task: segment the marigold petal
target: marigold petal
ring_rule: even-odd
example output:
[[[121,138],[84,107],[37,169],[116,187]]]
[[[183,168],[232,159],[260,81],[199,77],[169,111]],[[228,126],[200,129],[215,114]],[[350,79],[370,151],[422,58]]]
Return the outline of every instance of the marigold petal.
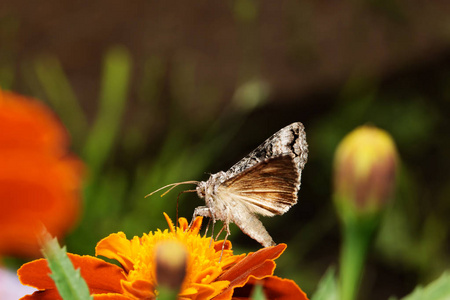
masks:
[[[20,300],[49,300],[62,299],[59,294],[59,292],[55,289],[50,289],[52,290],[38,291],[37,291],[30,295],[27,295],[19,299]]]
[[[129,300],[130,298],[121,294],[99,294],[97,295],[92,295],[94,296],[94,300]]]
[[[196,217],[192,225],[189,229],[189,230],[193,235],[197,235],[201,229],[203,217],[199,216],[197,217]]]
[[[271,275],[267,273],[272,273],[276,265],[273,261],[268,260],[254,268],[248,272],[243,272],[235,278],[237,279],[231,281],[227,289],[223,290],[214,300],[221,300],[230,299],[233,294],[235,289],[245,286],[247,283],[253,279],[261,279]]]
[[[280,244],[276,246],[264,248],[254,253],[250,253],[243,259],[223,273],[222,275],[218,277],[218,280],[226,280],[230,281],[229,287],[217,296],[215,299],[229,299],[233,293],[234,288],[241,287],[245,285],[251,278],[261,279],[272,275],[276,265],[273,260],[279,257],[286,248],[286,244]]]
[[[0,124],[2,124],[2,129],[0,132],[0,144],[3,149],[32,149],[37,152],[44,152],[49,154],[62,155],[65,153],[68,145],[68,136],[66,130],[55,114],[40,101],[0,89]]]
[[[239,255],[231,255],[227,257],[222,257],[222,260],[220,265],[223,271],[225,271],[238,262],[244,258],[245,258],[246,254],[243,254]],[[225,251],[224,252],[225,254]]]
[[[216,296],[222,292],[225,289],[229,286],[230,282],[226,281],[214,281],[216,282],[212,282],[210,285],[214,287],[215,291],[215,292],[212,296],[212,298]]]
[[[175,227],[172,221],[166,213],[164,212],[163,214],[168,224],[170,232],[175,233],[176,231]]]
[[[48,276],[46,275],[50,273],[46,259],[39,259],[26,263],[19,268],[17,272],[19,279],[22,284],[30,286],[36,288],[40,290],[50,289],[54,289],[55,287],[53,280]]]
[[[80,269],[81,275],[85,280],[88,285],[91,294],[110,293],[121,293],[122,289],[121,288],[120,281],[125,279],[122,268],[91,256],[81,256],[73,254],[68,254],[73,264],[75,269]],[[49,276],[51,272],[45,259],[39,259],[23,265],[18,271],[19,278],[22,283],[23,284],[31,286],[41,290],[51,291],[56,289],[54,282]],[[29,298],[32,299],[41,299],[39,298]]]
[[[186,218],[185,218],[182,217],[178,219],[178,226],[180,230],[184,232],[185,231],[189,228],[189,224]]]
[[[198,300],[211,299],[215,293],[216,291],[215,287],[209,284],[195,284],[195,282],[192,286],[198,291],[196,293],[189,296],[188,298],[192,299],[193,300]]]
[[[218,279],[221,280],[235,281],[240,278],[244,276],[248,276],[253,275],[253,271],[258,269],[265,261],[272,261],[277,258],[283,253],[286,248],[286,244],[281,244],[274,246],[261,249],[254,253],[250,253],[243,259],[235,265],[221,275]],[[269,276],[273,274],[273,269],[271,270],[267,270],[267,275]]]
[[[263,289],[268,300],[269,299],[273,299],[294,300],[308,300],[307,296],[294,281],[287,279],[280,278],[275,276],[272,276],[267,278],[263,279]]]
[[[191,286],[191,287],[188,288],[183,290],[184,291],[180,292],[178,296],[183,298],[187,298],[186,297],[190,299],[190,295],[191,296],[198,292],[199,291],[195,288]]]
[[[144,280],[136,280],[131,282],[129,281],[123,281],[121,282],[123,290],[125,291],[125,293],[133,296],[132,300],[133,299],[137,298],[138,299],[150,299],[154,297],[155,295],[153,291],[153,287],[151,282]]]
[[[69,154],[68,147],[69,141],[67,131],[51,110],[39,101],[0,89],[0,229],[0,256],[5,254],[15,256],[34,257],[40,255],[40,248],[35,230],[43,224],[53,236],[62,237],[77,221],[80,209],[80,191],[83,167],[82,162]]]
[[[261,284],[265,295],[266,299],[293,300],[308,300],[306,295],[297,285],[294,281],[287,279],[283,279],[275,276],[271,276],[261,280],[257,280],[253,278],[243,287],[237,288],[235,289],[233,294],[232,299],[249,299],[253,293],[253,289],[256,284]]]
[[[128,240],[123,232],[119,232],[111,234],[107,237],[98,242],[96,248],[96,256],[100,255],[108,258],[117,260],[122,266],[126,271],[132,270],[134,263],[130,258],[132,255],[133,249],[133,243],[137,242],[133,240]]]
[[[224,251],[226,250],[230,250],[232,249],[232,245],[230,241],[228,240],[224,242],[223,240],[219,241],[215,241],[213,246],[214,248],[217,252],[222,251],[222,247]],[[225,245],[222,244],[226,243],[225,244]]]
[[[37,256],[41,252],[37,236],[36,228],[43,224],[52,235],[60,237],[72,227],[78,218],[80,207],[80,196],[79,189],[81,185],[81,175],[82,165],[80,161],[71,158],[63,159],[39,152],[26,149],[14,150],[4,150],[0,144],[0,229],[0,254],[6,254],[26,256]]]
[[[44,291],[38,291],[32,294],[33,295],[28,295],[21,298],[19,299],[22,300],[50,300],[61,299],[61,298],[58,291],[56,290],[46,290]],[[129,300],[130,298],[125,296],[121,294],[111,293],[107,293],[109,294],[96,294],[92,295],[94,298],[94,300]]]
[[[113,264],[104,261],[95,257],[89,256],[82,256],[70,254],[69,255],[76,269],[80,268],[81,275],[84,278],[90,289],[91,294],[112,293],[122,293],[120,282],[125,279],[123,269]]]
[[[212,266],[202,270],[194,276],[193,281],[194,283],[203,284],[209,283],[213,281],[222,273],[222,269],[215,267],[217,266]]]

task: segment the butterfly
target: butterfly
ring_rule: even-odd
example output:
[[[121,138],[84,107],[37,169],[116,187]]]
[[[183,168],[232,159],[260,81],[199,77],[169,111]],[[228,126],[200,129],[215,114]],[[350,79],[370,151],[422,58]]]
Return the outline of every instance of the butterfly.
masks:
[[[196,184],[196,191],[199,197],[205,200],[205,206],[198,207],[194,210],[193,219],[198,216],[209,217],[214,225],[218,221],[223,221],[223,226],[218,235],[224,230],[226,231],[225,241],[230,234],[229,224],[234,223],[246,234],[265,247],[273,246],[275,243],[258,217],[258,215],[271,217],[275,215],[281,215],[287,212],[291,207],[297,203],[297,195],[300,188],[301,174],[307,161],[308,153],[305,130],[302,123],[296,122],[281,129],[241,160],[234,165],[227,172],[221,171],[211,175],[207,181],[189,181],[170,184],[155,191],[147,196],[167,187],[171,187],[166,193],[180,184]]]

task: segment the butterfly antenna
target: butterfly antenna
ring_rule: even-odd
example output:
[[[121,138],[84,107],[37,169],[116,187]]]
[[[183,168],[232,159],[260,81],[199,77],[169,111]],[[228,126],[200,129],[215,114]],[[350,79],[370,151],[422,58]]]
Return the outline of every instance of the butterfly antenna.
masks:
[[[146,198],[152,195],[157,192],[166,188],[170,187],[167,191],[162,194],[161,197],[162,197],[169,192],[174,188],[180,185],[187,184],[197,184],[200,182],[198,181],[187,181],[183,182],[173,183],[162,187],[152,192],[145,196],[145,198]]]

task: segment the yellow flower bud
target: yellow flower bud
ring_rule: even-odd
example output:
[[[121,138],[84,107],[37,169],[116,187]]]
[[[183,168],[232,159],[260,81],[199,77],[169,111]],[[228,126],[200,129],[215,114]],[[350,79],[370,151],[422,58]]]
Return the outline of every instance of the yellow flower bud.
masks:
[[[397,151],[393,140],[389,134],[385,131],[371,126],[361,126],[350,133],[342,140],[336,151],[334,161],[334,199],[339,211],[344,219],[350,216],[361,216],[378,212],[383,208],[390,197],[394,188],[397,159]]]
[[[159,288],[160,287],[164,287],[174,291],[178,291],[182,285],[186,272],[187,252],[184,245],[175,241],[163,241],[156,248],[155,259],[156,257],[156,275]]]

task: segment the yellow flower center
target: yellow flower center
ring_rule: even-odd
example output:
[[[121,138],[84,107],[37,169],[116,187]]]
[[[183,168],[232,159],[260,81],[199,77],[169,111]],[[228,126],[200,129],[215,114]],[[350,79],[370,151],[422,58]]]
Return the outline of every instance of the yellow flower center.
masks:
[[[214,248],[210,246],[210,238],[205,238],[198,235],[193,235],[188,231],[183,231],[179,228],[176,228],[176,232],[171,232],[167,229],[162,232],[159,230],[153,233],[146,234],[140,239],[141,245],[134,261],[135,269],[129,272],[128,277],[130,281],[139,280],[146,280],[152,282],[156,282],[155,268],[154,264],[155,260],[155,250],[158,244],[165,241],[178,241],[185,245],[188,255],[187,270],[184,282],[182,287],[187,287],[194,283],[209,283],[217,277],[212,278],[211,273],[213,274],[217,272],[209,272],[200,278],[196,275],[203,273],[207,270],[221,269],[218,263],[220,252],[216,252]],[[224,255],[229,256],[229,251],[224,251]]]
[[[178,296],[184,299],[193,299],[202,294],[202,299],[210,299],[219,293],[228,286],[229,281],[216,281],[219,275],[230,266],[242,259],[246,255],[233,255],[230,244],[224,248],[221,259],[222,247],[222,242],[211,242],[211,237],[203,237],[198,234],[201,226],[201,218],[198,218],[189,229],[187,219],[179,218],[180,226],[176,228],[165,214],[170,228],[163,231],[159,230],[145,234],[141,238],[135,237],[128,241],[123,233],[116,234],[105,239],[97,245],[97,254],[116,259],[124,266],[125,271],[128,271],[127,280],[122,285],[127,295],[138,298],[143,296],[150,297],[157,295],[156,252],[159,245],[166,242],[176,242],[184,246],[187,253],[186,274]]]

